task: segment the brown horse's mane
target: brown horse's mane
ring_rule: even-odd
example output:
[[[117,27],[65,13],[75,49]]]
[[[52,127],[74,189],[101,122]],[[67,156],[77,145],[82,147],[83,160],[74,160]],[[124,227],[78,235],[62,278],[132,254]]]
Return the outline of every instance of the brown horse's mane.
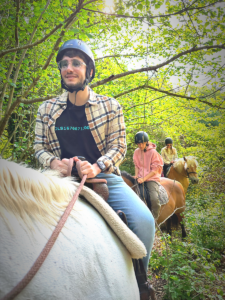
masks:
[[[13,213],[17,218],[22,218],[27,225],[32,227],[32,219],[36,220],[42,223],[55,226],[59,218],[62,214],[71,199],[76,188],[70,177],[62,178],[58,172],[53,170],[44,172],[38,171],[20,164],[0,159],[0,215],[6,220],[4,211]]]
[[[121,176],[124,177],[132,182],[132,184],[135,184],[135,180],[129,173],[125,171],[121,171]]]

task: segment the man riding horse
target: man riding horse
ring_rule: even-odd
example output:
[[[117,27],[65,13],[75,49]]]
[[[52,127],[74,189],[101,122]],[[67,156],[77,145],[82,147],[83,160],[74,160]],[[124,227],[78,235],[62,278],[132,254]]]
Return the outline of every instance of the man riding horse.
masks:
[[[140,239],[144,244],[147,250],[147,256],[143,258],[145,272],[147,272],[149,259],[154,240],[155,228],[154,219],[151,213],[145,205],[139,198],[125,183],[120,175],[119,165],[124,158],[126,153],[126,136],[124,119],[122,109],[119,103],[114,99],[110,97],[99,95],[93,92],[88,85],[95,76],[95,63],[93,54],[89,47],[81,40],[73,39],[64,43],[59,50],[56,59],[61,77],[61,85],[66,91],[62,95],[47,101],[40,105],[37,115],[35,134],[35,156],[44,167],[59,170],[64,177],[67,173],[69,158],[76,156],[84,156],[86,160],[80,162],[81,173],[89,178],[96,177],[106,179],[109,192],[108,203],[115,211],[122,210],[126,215],[129,227]],[[148,295],[142,291],[142,287],[149,287],[147,282],[139,282],[139,286],[141,299],[148,299]]]

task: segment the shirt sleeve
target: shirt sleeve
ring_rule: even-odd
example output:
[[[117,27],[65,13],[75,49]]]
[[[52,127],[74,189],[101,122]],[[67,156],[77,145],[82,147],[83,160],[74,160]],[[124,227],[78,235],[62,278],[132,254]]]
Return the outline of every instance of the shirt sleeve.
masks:
[[[56,158],[59,159],[61,158],[55,156],[52,152],[50,148],[49,142],[47,136],[47,130],[48,126],[47,122],[45,122],[43,117],[45,109],[45,105],[44,104],[39,107],[36,120],[35,133],[35,140],[34,144],[35,156],[38,160],[43,166],[44,167],[50,167],[50,162]]]
[[[136,151],[134,151],[133,160],[135,167],[139,168],[138,165],[138,156]]]
[[[110,121],[108,128],[108,132],[106,133],[107,147],[107,151],[104,156],[101,156],[98,160],[98,161],[102,161],[105,165],[107,170],[103,173],[105,173],[109,174],[115,172],[125,156],[127,148],[126,143],[126,135],[124,118],[122,110],[122,107],[118,104],[117,108],[114,113],[114,116]]]
[[[156,172],[158,171],[159,167],[162,167],[162,163],[159,157],[159,155],[156,151],[155,149],[154,152],[151,162],[150,168],[150,172],[152,172],[152,171]]]

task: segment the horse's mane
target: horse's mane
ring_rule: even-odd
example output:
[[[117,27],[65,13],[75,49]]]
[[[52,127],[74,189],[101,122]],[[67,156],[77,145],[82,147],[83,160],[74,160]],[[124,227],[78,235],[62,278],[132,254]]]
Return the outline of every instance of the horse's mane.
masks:
[[[130,174],[125,171],[121,171],[122,178],[123,177],[124,177],[132,182],[132,184],[135,184],[135,180]]]
[[[198,162],[197,162],[195,157],[191,156],[186,156],[185,159],[186,157],[187,168],[195,167],[197,168],[198,166]],[[174,166],[174,167],[178,172],[182,172],[182,171],[184,168],[184,162],[185,164],[184,158],[181,158],[179,159],[175,162],[173,166]]]
[[[29,225],[31,218],[46,224],[53,225],[55,226],[59,218],[62,214],[72,197],[76,188],[71,179],[67,177],[65,178],[60,177],[59,172],[51,170],[41,173],[41,172],[16,163],[0,159],[0,213],[4,218],[4,213],[2,207],[6,210],[21,218]]]

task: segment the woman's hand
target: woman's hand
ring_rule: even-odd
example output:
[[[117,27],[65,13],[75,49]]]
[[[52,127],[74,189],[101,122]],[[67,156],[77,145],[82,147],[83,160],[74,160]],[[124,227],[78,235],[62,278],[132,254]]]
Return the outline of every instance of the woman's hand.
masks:
[[[138,178],[137,180],[139,184],[143,183],[144,182],[144,178]]]

